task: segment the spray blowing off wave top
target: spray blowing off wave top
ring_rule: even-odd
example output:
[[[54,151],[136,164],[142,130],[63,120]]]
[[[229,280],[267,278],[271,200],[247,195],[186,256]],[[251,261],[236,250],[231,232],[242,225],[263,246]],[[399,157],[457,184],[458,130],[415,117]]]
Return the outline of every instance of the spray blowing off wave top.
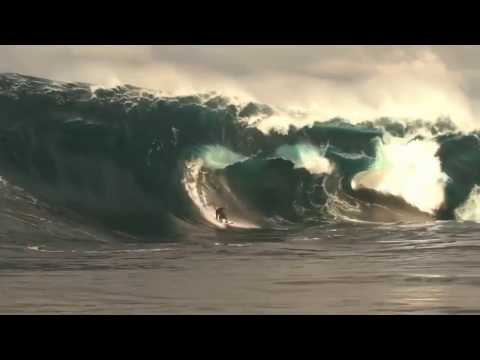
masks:
[[[196,229],[214,229],[220,227],[215,221],[214,211],[217,206],[225,206],[239,228],[269,228],[315,224],[326,221],[423,221],[427,219],[456,219],[466,212],[458,210],[477,203],[469,199],[475,186],[480,182],[480,145],[476,134],[461,135],[445,118],[434,124],[418,122],[405,125],[388,119],[382,119],[355,125],[339,119],[300,128],[291,126],[288,132],[263,132],[256,128],[254,119],[280,116],[270,107],[258,104],[236,104],[221,96],[210,94],[175,97],[162,97],[130,85],[105,90],[80,83],[61,83],[13,74],[0,75],[0,176],[53,205],[69,208],[92,218],[113,229],[154,238]]]

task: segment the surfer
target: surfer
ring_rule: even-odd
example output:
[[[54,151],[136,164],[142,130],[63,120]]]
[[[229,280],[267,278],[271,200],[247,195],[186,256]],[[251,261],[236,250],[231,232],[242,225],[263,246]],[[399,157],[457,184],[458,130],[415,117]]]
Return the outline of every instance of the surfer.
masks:
[[[226,223],[228,223],[228,219],[226,215],[225,210],[224,208],[217,208],[216,211],[216,219],[221,222]]]

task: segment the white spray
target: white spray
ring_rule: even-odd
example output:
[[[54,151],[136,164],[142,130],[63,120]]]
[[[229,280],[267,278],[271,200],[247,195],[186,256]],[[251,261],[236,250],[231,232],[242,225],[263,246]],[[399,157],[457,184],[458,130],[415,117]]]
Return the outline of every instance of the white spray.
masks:
[[[448,180],[447,175],[442,172],[440,159],[436,155],[440,145],[432,140],[415,140],[408,142],[408,140],[394,137],[385,137],[385,144],[379,143],[377,147],[377,156],[374,165],[368,170],[357,175],[352,181],[352,188],[357,189],[363,187],[400,197],[422,211],[433,214],[444,202],[444,190]]]
[[[467,221],[480,222],[480,186],[475,185],[466,201],[460,207],[455,210],[455,214],[456,220],[461,221]]]

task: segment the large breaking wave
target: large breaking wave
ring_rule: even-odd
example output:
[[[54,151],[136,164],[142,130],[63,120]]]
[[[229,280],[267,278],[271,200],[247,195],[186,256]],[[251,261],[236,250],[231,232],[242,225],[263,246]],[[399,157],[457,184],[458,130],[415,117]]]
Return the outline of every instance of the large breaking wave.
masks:
[[[389,223],[439,220],[479,221],[480,143],[477,133],[463,134],[449,119],[440,119],[436,122],[400,122],[384,118],[353,125],[342,118],[298,128],[291,126],[288,131],[260,131],[259,122],[281,116],[265,104],[241,104],[213,93],[178,97],[168,97],[130,86],[105,89],[81,83],[62,83],[14,74],[2,74],[0,78],[0,175],[9,183],[19,187],[52,206],[69,210],[100,223],[107,228],[147,237],[161,237],[195,231],[222,228],[215,220],[215,206],[225,206],[236,228],[284,228],[310,226],[325,222],[359,221]]]

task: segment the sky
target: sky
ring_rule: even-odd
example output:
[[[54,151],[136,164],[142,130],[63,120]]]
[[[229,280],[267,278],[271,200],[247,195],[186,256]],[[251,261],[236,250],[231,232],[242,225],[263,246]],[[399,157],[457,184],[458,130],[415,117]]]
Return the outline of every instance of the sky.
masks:
[[[323,121],[339,116],[355,122],[386,116],[399,119],[415,119],[434,120],[441,116],[448,116],[461,127],[470,129],[480,127],[480,46],[374,46],[254,45],[183,45],[179,46],[145,45],[56,45],[32,45],[28,46],[1,45],[0,50],[0,72],[12,72],[66,81],[81,81],[103,86],[127,84],[180,94],[214,91],[226,95],[268,104],[275,107],[307,113],[316,120]]]

